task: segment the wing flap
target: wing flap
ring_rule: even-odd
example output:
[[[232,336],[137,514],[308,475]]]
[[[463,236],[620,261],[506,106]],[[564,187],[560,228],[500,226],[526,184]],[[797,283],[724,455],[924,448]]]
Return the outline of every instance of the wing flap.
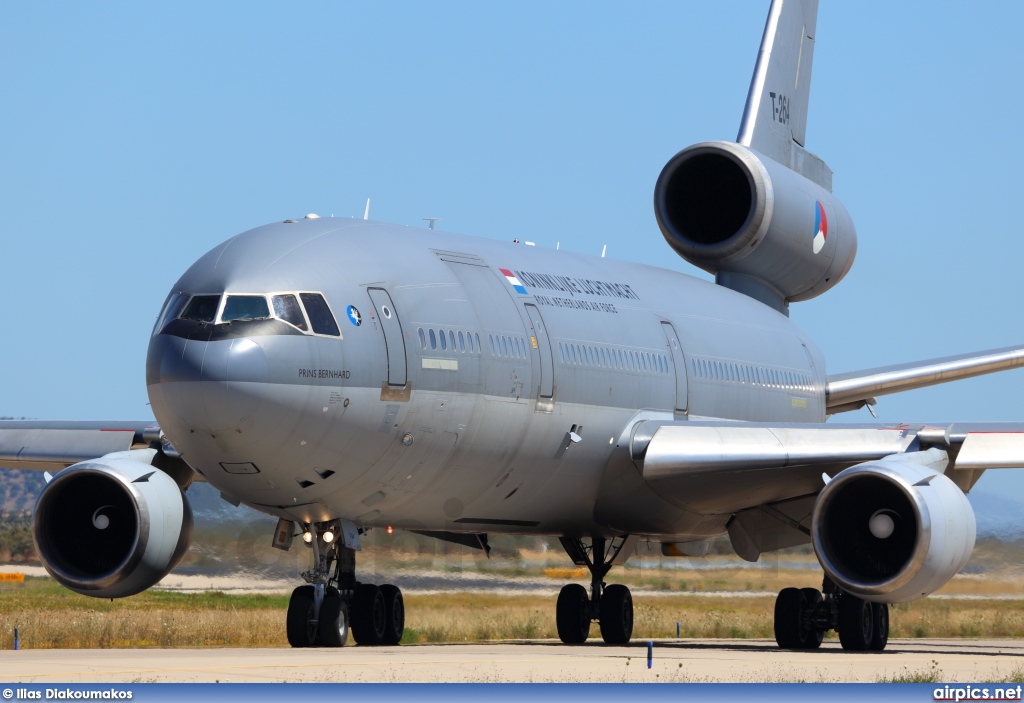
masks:
[[[979,470],[1013,468],[1024,468],[1024,431],[997,431],[993,432],[969,432],[964,439],[957,455],[954,468],[958,470]]]

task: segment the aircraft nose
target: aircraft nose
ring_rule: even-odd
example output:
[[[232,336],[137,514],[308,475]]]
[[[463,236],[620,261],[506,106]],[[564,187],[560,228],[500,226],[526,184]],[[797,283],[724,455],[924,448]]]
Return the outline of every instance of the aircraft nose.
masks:
[[[267,380],[268,364],[263,348],[254,340],[244,337],[211,341],[187,340],[167,335],[159,335],[151,342],[147,370],[147,380],[155,413],[159,405],[172,412],[189,427],[217,431],[235,428],[256,412],[263,401],[258,387]]]

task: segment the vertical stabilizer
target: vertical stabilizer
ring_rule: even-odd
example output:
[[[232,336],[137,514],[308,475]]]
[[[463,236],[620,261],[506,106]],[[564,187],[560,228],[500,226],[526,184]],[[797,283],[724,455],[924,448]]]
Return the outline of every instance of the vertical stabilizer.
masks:
[[[803,150],[805,139],[818,1],[814,0],[772,0],[746,103],[737,141],[795,170],[802,171],[799,165],[805,158]]]

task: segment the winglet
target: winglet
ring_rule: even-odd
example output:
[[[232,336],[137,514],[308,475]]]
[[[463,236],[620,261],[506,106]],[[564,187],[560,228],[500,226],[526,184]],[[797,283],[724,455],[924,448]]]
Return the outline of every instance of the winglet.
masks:
[[[773,0],[766,24],[747,99],[737,141],[787,166],[792,164],[793,142],[803,148],[805,142],[816,20],[818,5],[817,0]]]

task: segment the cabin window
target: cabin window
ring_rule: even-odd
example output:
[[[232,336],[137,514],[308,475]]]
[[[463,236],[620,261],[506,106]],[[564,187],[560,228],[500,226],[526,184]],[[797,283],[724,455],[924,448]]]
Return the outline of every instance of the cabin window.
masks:
[[[447,350],[447,342],[446,335],[444,330],[439,330],[440,346],[442,350]]]
[[[464,354],[465,351],[465,343],[463,333],[460,329],[458,335],[458,339],[459,351]]]
[[[307,313],[313,332],[317,334],[339,337],[340,331],[334,317],[324,297],[318,293],[300,293],[299,296]]]
[[[437,346],[436,336],[433,328],[429,329],[430,349],[435,350]]]
[[[181,319],[210,323],[215,319],[220,302],[221,295],[198,295],[193,297],[181,314]]]
[[[275,316],[303,331],[308,331],[307,325],[297,298],[291,294],[272,295],[272,302]]]
[[[426,341],[425,334],[423,328],[418,328],[418,337],[421,350],[426,348]]]
[[[449,345],[453,352],[456,350],[456,343],[454,331],[449,330],[448,334],[449,338]]]

